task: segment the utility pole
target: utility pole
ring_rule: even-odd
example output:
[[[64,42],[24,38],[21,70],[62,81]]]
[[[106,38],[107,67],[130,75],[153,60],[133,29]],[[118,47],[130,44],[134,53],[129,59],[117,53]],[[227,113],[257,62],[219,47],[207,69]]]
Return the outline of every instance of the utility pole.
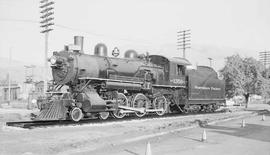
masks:
[[[8,77],[8,105],[10,105],[11,99],[11,67],[12,53],[12,47],[10,47],[9,52],[9,62]]]
[[[181,31],[178,31],[177,34],[177,46],[178,46],[177,50],[183,50],[183,58],[186,58],[186,54],[185,53],[186,49],[191,48],[190,43],[191,35],[190,37],[191,33],[190,30],[185,30]]]
[[[28,84],[34,83],[34,69],[36,66],[35,65],[31,65],[29,66],[25,65],[24,68],[25,66],[25,83],[30,83]]]
[[[212,69],[212,61],[213,59],[209,57],[208,59],[209,59],[210,66]]]
[[[28,106],[30,103],[30,97],[31,99],[30,95],[31,96],[33,97],[34,89],[34,68],[37,66],[33,65],[28,65],[30,66],[25,65],[24,68],[25,66],[25,82],[23,83],[27,84],[30,84],[31,88],[30,87],[30,92],[28,92]]]
[[[55,19],[52,17],[51,16],[55,13],[51,10],[55,9],[51,6],[55,3],[53,1],[49,0],[41,0],[40,2],[41,14],[40,19],[41,17],[41,26],[40,26],[42,29],[41,33],[44,33],[45,37],[45,51],[44,68],[44,93],[46,93],[47,89],[48,65],[48,44],[49,32],[53,30],[51,27],[52,26],[55,24],[52,21]]]

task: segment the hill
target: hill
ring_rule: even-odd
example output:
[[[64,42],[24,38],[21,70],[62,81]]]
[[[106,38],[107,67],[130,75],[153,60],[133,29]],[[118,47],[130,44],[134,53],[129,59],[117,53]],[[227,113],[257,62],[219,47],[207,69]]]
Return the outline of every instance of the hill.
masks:
[[[42,80],[43,67],[29,62],[24,62],[15,60],[11,60],[11,62],[10,63],[8,58],[0,58],[0,80],[2,80],[6,79],[8,75],[8,71],[10,71],[10,76],[12,81],[15,81],[21,84],[22,83],[25,81],[26,77],[26,75],[30,75],[32,71],[31,69],[26,69],[25,65],[26,66],[34,65],[35,66],[33,70],[34,81],[37,81]]]

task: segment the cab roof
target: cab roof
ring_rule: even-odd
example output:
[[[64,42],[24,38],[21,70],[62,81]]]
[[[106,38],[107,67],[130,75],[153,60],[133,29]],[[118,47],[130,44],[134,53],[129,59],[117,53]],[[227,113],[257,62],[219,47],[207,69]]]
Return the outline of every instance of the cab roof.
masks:
[[[178,57],[173,57],[171,58],[167,58],[169,61],[175,63],[183,65],[191,65],[191,64],[187,59]]]
[[[154,58],[154,59],[158,57],[168,61],[169,62],[175,63],[181,65],[186,65],[184,66],[191,65],[191,64],[187,59],[178,57],[173,57],[171,58],[160,55],[151,55],[148,57],[153,58]]]

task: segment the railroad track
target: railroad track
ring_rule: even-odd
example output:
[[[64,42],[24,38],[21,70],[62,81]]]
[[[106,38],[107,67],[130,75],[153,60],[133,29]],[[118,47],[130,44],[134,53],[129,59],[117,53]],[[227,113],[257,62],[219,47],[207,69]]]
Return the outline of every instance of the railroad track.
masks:
[[[74,122],[70,120],[50,120],[34,121],[26,121],[10,122],[6,122],[6,126],[9,126],[18,127],[32,129],[37,127],[41,127],[56,126],[73,125],[77,125],[89,123],[93,121],[95,121],[96,120],[91,120],[91,121],[88,119],[84,120],[83,120],[79,122]]]
[[[155,115],[148,115],[142,118],[139,118],[135,116],[131,116],[125,117],[121,119],[109,118],[105,120],[101,120],[96,118],[91,118],[83,119],[78,122],[75,122],[71,120],[47,120],[35,121],[37,120],[29,121],[24,121],[10,122],[6,122],[6,126],[10,126],[15,127],[25,128],[29,129],[46,127],[53,126],[62,126],[73,125],[77,125],[90,124],[88,123],[95,124],[100,124],[110,122],[119,122],[128,121],[139,120],[158,119],[163,119],[179,117],[187,117],[191,116],[200,115],[210,114],[225,113],[222,111],[217,111],[219,112],[209,113],[203,112],[199,113],[181,114],[177,113],[173,114],[168,114],[162,117]]]

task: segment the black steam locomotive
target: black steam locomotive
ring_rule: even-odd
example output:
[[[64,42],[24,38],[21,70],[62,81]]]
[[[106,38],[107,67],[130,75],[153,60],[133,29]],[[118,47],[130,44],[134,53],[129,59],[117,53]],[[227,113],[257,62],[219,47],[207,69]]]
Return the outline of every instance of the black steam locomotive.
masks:
[[[54,52],[52,57],[49,60],[51,64],[53,79],[53,89],[48,91],[46,99],[43,102],[40,114],[34,119],[39,120],[53,120],[70,119],[74,121],[78,121],[86,117],[98,116],[101,119],[106,119],[111,115],[116,118],[122,118],[130,114],[134,114],[140,118],[149,113],[155,113],[160,116],[173,112],[184,112],[213,111],[223,104],[225,99],[225,86],[224,81],[218,79],[217,73],[211,67],[199,66],[195,69],[188,70],[185,66],[190,65],[189,61],[183,58],[169,58],[159,55],[138,55],[135,51],[130,50],[125,53],[125,58],[107,57],[107,47],[103,44],[98,44],[95,48],[94,55],[85,54],[83,50],[83,37],[75,36],[73,45],[65,46],[65,50],[58,52]],[[68,88],[66,91],[61,91],[64,86]],[[114,56],[119,55],[114,50]]]

